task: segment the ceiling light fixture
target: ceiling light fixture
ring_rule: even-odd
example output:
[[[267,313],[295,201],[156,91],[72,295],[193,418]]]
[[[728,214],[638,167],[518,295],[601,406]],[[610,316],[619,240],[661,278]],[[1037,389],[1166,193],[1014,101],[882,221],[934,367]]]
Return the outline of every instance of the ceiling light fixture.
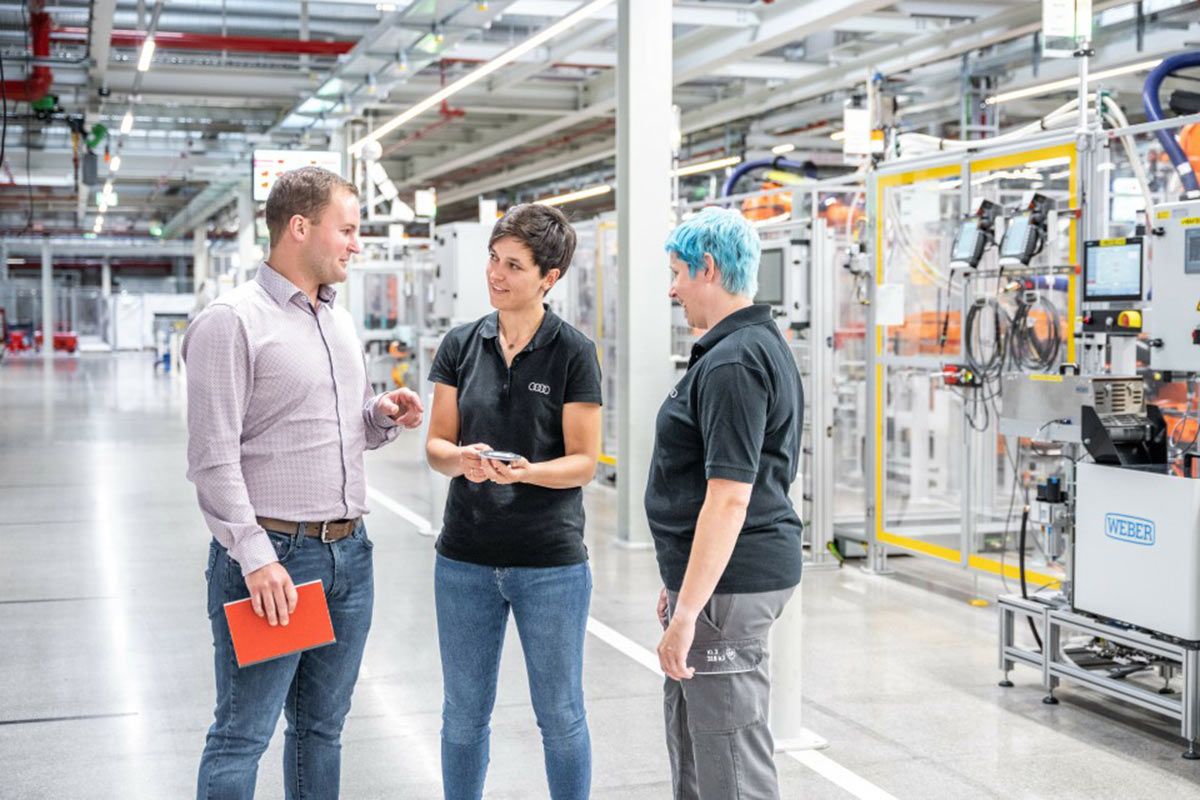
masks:
[[[121,156],[118,154],[112,157],[110,161],[109,168],[110,174],[115,174],[120,170],[121,164]]]
[[[790,143],[785,143],[776,146],[771,149],[772,153],[779,155],[783,155],[792,152],[796,149],[795,145]]]
[[[132,109],[128,109],[123,118],[120,127],[121,134],[129,134],[131,131],[133,126],[134,120]]]
[[[1078,86],[1079,78],[1066,78],[998,94],[985,99],[985,105],[995,105],[1015,100],[1038,96]],[[1162,59],[1154,59],[1111,69],[1098,71],[1090,74],[1088,79],[1090,83],[1110,78],[1142,71],[1149,71],[1162,63]]]
[[[601,184],[580,190],[546,198],[535,200],[534,203],[549,206],[557,206],[607,194],[613,192],[613,187],[608,184]]]
[[[151,65],[156,46],[154,36],[148,36],[143,43],[137,66],[138,72],[147,72]]]
[[[426,111],[438,105],[444,100],[481,80],[571,28],[580,22],[612,4],[614,0],[593,0],[575,11],[543,29],[529,38],[438,91],[399,114],[366,136],[351,144],[351,153],[358,156],[366,142],[380,139]]]
[[[687,165],[674,170],[671,175],[681,177],[716,170],[740,164],[743,159],[739,156],[731,156],[709,161]]]

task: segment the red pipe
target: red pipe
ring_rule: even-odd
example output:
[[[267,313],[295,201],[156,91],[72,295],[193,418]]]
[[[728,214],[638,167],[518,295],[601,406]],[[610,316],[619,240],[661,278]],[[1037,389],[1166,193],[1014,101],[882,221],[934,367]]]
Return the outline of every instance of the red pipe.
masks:
[[[52,82],[52,74],[50,68],[45,66],[33,66],[23,79],[4,81],[4,90],[9,101],[30,102],[41,99],[47,94]],[[50,35],[51,27],[49,14],[41,11],[36,11],[30,15],[32,54],[34,58],[50,56]]]
[[[307,41],[292,39],[246,36],[226,36],[211,34],[158,31],[154,36],[156,49],[219,51],[258,53],[276,53],[336,56],[350,51],[356,43],[352,41]],[[146,32],[134,30],[113,30],[110,43],[119,47],[140,47],[147,37]],[[55,30],[57,40],[87,41],[88,32],[87,28],[72,27],[62,27]]]

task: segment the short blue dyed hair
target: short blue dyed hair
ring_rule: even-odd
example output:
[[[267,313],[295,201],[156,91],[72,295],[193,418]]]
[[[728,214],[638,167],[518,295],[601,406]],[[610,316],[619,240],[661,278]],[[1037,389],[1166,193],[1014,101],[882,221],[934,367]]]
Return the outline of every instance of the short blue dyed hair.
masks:
[[[760,238],[755,228],[737,211],[710,206],[677,226],[668,238],[665,247],[666,251],[687,264],[691,277],[704,268],[704,253],[710,253],[721,276],[723,286],[730,293],[752,297],[757,293],[758,283],[757,276],[761,250]]]

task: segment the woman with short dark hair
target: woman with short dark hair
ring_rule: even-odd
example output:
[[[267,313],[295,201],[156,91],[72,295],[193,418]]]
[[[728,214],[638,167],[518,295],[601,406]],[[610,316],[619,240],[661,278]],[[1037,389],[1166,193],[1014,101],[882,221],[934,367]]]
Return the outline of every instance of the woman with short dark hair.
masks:
[[[431,467],[452,479],[436,550],[435,593],[444,689],[442,752],[443,787],[446,800],[476,800],[481,797],[488,764],[490,721],[509,610],[515,618],[527,667],[531,697],[543,741],[547,779],[553,800],[584,800],[590,792],[591,757],[582,686],[583,647],[592,582],[583,535],[582,487],[592,480],[599,450],[601,386],[595,343],[550,311],[543,298],[568,269],[575,247],[575,233],[560,210],[542,205],[517,205],[496,223],[489,241],[486,277],[494,313],[449,331],[440,347],[428,378],[436,384],[426,451]]]

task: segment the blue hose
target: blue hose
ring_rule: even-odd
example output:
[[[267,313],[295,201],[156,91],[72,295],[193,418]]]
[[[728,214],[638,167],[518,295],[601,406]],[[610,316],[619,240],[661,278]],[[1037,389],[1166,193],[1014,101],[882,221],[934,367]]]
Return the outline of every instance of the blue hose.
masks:
[[[1145,81],[1142,96],[1143,103],[1148,119],[1154,123],[1164,118],[1159,98],[1160,87],[1164,79],[1172,73],[1187,67],[1200,66],[1200,51],[1183,53],[1168,57],[1152,71]],[[1200,192],[1200,185],[1187,157],[1173,134],[1173,129],[1160,129],[1154,132],[1156,136],[1178,171],[1187,193]]]
[[[762,159],[746,162],[738,166],[730,175],[723,185],[719,196],[724,197],[730,195],[738,180],[751,171],[762,168],[785,169],[799,171],[803,174],[806,168],[806,164],[779,157],[772,159]]]

